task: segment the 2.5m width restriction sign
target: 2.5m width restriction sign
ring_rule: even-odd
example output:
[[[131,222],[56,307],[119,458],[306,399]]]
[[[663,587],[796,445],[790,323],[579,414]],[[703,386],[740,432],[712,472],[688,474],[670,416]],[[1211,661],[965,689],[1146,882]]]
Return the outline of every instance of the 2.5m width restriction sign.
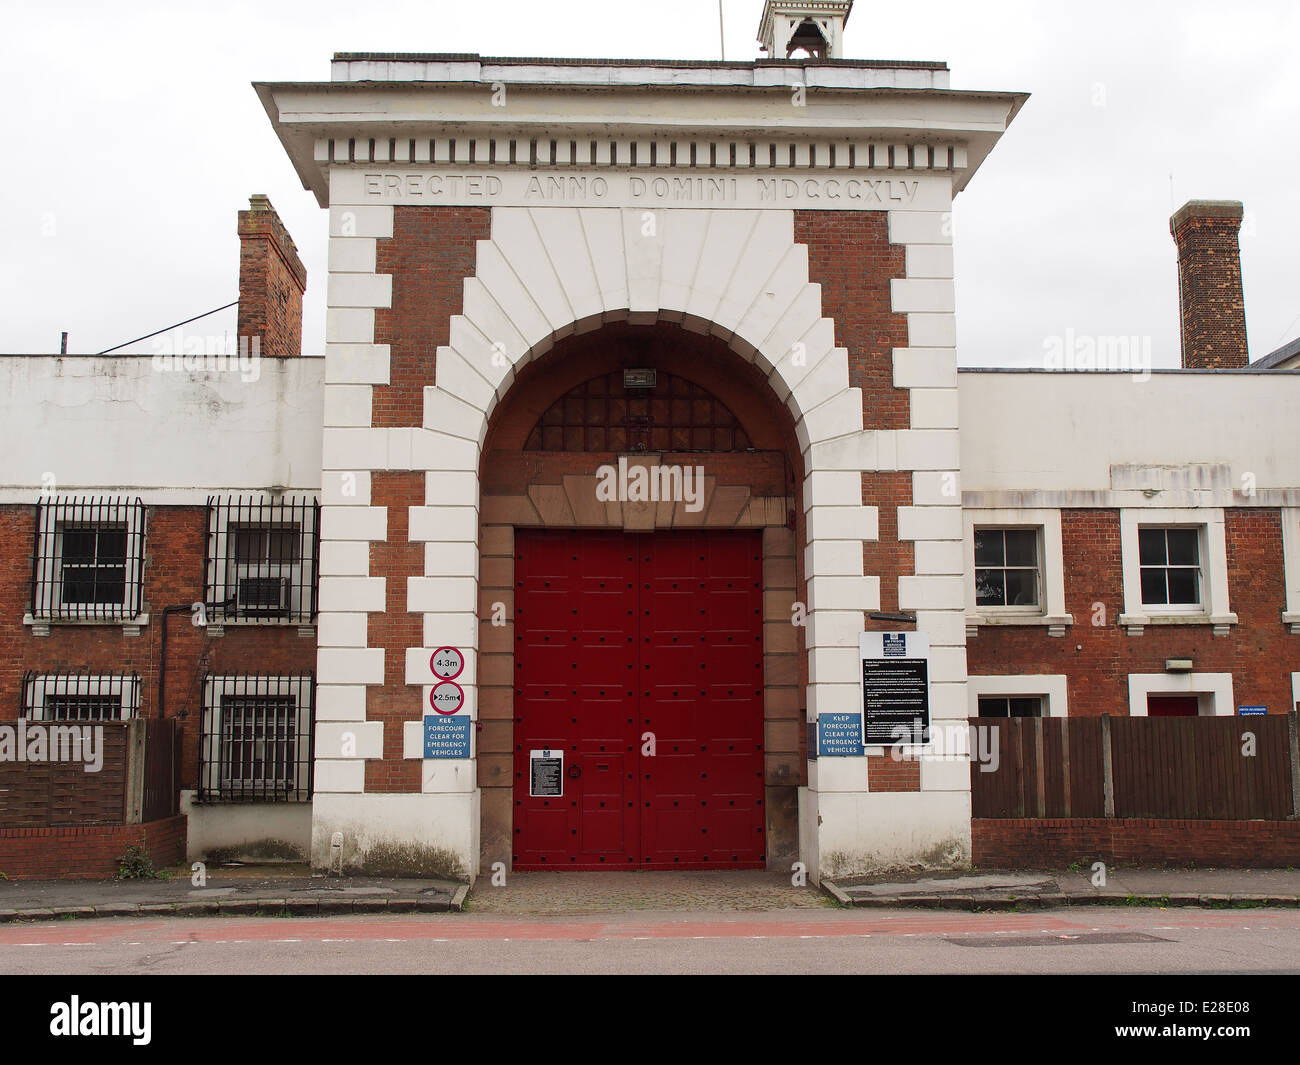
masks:
[[[458,684],[448,681],[444,681],[433,688],[430,697],[431,708],[438,714],[442,716],[452,716],[456,714],[464,707],[465,699],[464,691]]]

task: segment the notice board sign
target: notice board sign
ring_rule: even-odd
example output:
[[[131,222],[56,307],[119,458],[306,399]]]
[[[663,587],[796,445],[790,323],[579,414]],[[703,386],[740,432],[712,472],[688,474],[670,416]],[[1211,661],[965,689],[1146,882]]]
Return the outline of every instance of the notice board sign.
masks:
[[[426,716],[424,720],[424,759],[429,760],[468,760],[471,756],[471,719],[467,716],[456,717]]]
[[[925,745],[930,740],[930,689],[929,670],[930,648],[928,635],[917,633],[863,633],[860,637],[864,722],[863,742],[867,746],[890,746],[898,744]]]
[[[559,750],[530,750],[530,797],[563,797],[563,752]]]
[[[818,740],[818,757],[865,757],[865,746],[863,742],[863,719],[861,714],[851,713],[825,713],[818,716],[819,735]]]

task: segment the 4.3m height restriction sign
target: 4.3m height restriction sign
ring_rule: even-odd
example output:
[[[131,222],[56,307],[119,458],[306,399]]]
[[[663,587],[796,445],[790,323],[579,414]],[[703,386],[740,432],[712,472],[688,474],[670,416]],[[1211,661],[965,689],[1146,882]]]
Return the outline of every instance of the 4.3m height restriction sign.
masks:
[[[455,680],[463,673],[465,666],[465,659],[463,654],[459,649],[452,647],[441,647],[435,651],[430,660],[430,668],[434,675],[443,680]]]

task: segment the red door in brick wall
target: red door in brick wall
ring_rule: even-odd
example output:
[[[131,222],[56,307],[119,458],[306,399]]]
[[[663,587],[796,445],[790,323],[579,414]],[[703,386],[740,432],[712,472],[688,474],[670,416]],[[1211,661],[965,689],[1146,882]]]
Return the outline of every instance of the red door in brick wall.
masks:
[[[1199,716],[1199,701],[1197,696],[1148,696],[1148,716],[1155,718],[1166,718],[1195,717]]]
[[[762,868],[765,863],[761,534],[748,532],[643,534],[519,531],[516,538],[516,588],[514,858],[515,869],[577,869]],[[531,751],[563,753],[563,795],[532,795]]]

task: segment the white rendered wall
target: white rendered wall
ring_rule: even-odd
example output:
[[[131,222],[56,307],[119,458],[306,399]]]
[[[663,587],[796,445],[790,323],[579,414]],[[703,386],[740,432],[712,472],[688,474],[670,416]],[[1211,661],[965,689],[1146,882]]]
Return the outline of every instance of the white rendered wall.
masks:
[[[310,851],[312,823],[312,807],[310,803],[202,804],[194,802],[194,791],[182,791],[179,811],[187,816],[187,861],[211,859],[246,861],[305,861]]]
[[[320,486],[320,439],[324,361],[318,358],[261,359],[250,366],[217,371],[159,369],[151,357],[120,356],[86,357],[0,356],[0,485],[0,503],[30,503],[52,473],[54,492],[123,488],[141,496],[149,503],[202,503],[211,492],[276,487],[314,490]]]
[[[1261,373],[1157,372],[1144,381],[1130,373],[961,372],[959,384],[962,414],[963,488],[966,493],[1042,493],[1046,505],[1069,505],[1068,492],[1082,505],[1090,505],[1085,493],[1096,493],[1091,505],[1176,506],[1219,505],[1247,505],[1285,505],[1283,490],[1300,490],[1300,448],[1283,446],[1294,437],[1296,412],[1300,407],[1300,373]],[[1252,475],[1256,498],[1240,499],[1248,475]],[[1132,493],[1132,502],[1113,499],[1111,491]],[[1147,489],[1161,492],[1161,499],[1145,499]],[[1021,497],[1019,506],[1035,506],[1034,499]]]

